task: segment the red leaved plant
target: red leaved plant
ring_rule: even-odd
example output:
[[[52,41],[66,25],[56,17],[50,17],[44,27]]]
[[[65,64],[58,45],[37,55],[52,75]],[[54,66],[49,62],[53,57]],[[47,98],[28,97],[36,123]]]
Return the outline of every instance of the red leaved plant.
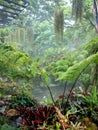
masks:
[[[43,125],[44,121],[47,125],[52,125],[56,120],[57,122],[57,117],[54,115],[56,115],[56,111],[55,111],[54,107],[44,106],[43,105],[39,106],[40,107],[34,109],[30,108],[26,108],[20,107],[18,109],[20,113],[21,118],[22,116],[23,121],[24,122],[19,125],[21,126],[25,126],[30,130],[36,130],[38,126],[39,125]]]

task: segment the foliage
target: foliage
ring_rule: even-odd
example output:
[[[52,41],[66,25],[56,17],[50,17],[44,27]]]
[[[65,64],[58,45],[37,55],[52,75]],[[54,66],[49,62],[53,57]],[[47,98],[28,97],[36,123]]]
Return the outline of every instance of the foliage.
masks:
[[[1,126],[0,130],[18,130],[16,128],[7,124],[5,124]]]
[[[10,78],[15,79],[13,78],[17,78],[21,77],[19,78],[25,77],[27,76],[28,78],[27,69],[27,68],[31,61],[30,57],[28,57],[25,53],[21,53],[23,52],[17,50],[11,46],[6,44],[0,44],[0,67],[1,65],[0,71],[1,75],[5,75]]]
[[[82,122],[83,126],[86,127],[86,130],[90,130],[94,129],[97,130],[97,125],[91,121],[88,117],[84,117],[86,118],[83,118],[81,122]]]
[[[94,20],[93,13],[93,9],[92,11],[93,7],[92,8],[93,4],[94,1],[92,0],[85,1],[83,0],[79,1],[81,0],[77,1],[79,0],[73,0],[72,3],[72,15],[73,17],[74,15],[76,22],[79,18],[81,22],[82,17],[89,21],[91,25],[94,25]]]
[[[80,18],[81,21],[83,10],[83,0],[73,0],[72,8],[72,12],[75,17],[76,20]]]
[[[88,55],[88,56],[94,54],[96,54],[98,51],[98,38],[96,36],[96,38],[91,40],[90,42],[86,44],[85,49],[86,51],[87,49]]]
[[[82,125],[81,127],[81,122],[76,122],[75,124],[71,122],[71,128],[66,129],[69,130],[73,130],[76,129],[74,130],[84,129]]]
[[[4,116],[0,115],[0,126],[4,124],[9,122],[8,118]]]
[[[61,74],[59,71],[59,75],[58,80],[62,80],[75,81],[76,80],[78,76],[80,76],[81,73],[87,68],[89,64],[94,64],[92,63],[98,64],[97,57],[98,59],[98,54],[97,53],[91,56],[86,59],[85,59],[82,61],[78,63],[77,62],[74,66],[67,68],[69,69],[65,72],[61,72]]]
[[[91,90],[89,87],[90,90],[86,93],[82,90],[79,92],[75,92],[72,100],[70,101],[74,100],[74,104],[77,109],[76,115],[77,115],[79,119],[82,119],[82,117],[87,117],[93,122],[97,124],[98,122],[97,117],[98,119],[98,109],[97,111],[98,105],[97,106],[98,102],[98,92],[96,86],[91,86]],[[76,100],[78,101],[75,101]],[[90,124],[90,121],[89,122]]]
[[[42,79],[48,87],[50,84],[50,79],[47,71],[43,68],[41,68],[40,71],[41,77],[42,75]]]
[[[51,105],[49,106],[53,105],[53,102],[50,96],[49,96],[42,101],[39,103],[46,105]]]
[[[36,76],[40,74],[39,65],[40,67],[40,59],[39,58],[35,58],[33,62],[28,68],[29,73],[35,78],[36,77],[38,77]]]
[[[86,92],[89,87],[90,83],[90,82],[92,78],[92,77],[89,72],[91,71],[87,71],[83,73],[82,73],[79,79],[83,86],[84,88],[85,86],[85,90]]]
[[[94,69],[94,65],[97,65],[98,64],[97,59],[98,55],[97,50],[97,44],[98,38],[96,38],[90,41],[90,42],[86,44],[81,46],[83,49],[84,47],[84,51],[81,51],[81,54],[76,58],[77,53],[78,55],[78,51],[74,51],[74,55],[72,52],[73,56],[71,56],[73,57],[69,56],[66,58],[65,56],[65,59],[70,59],[67,61],[68,60],[63,60],[64,58],[61,59],[56,62],[57,66],[57,67],[55,66],[54,70],[56,70],[55,72],[58,76],[58,80],[62,80],[75,81],[78,77],[79,76],[88,68],[88,66],[90,66],[89,68],[88,71],[89,71],[88,76],[90,73],[90,68],[93,67]],[[58,70],[60,69],[58,68],[63,68],[63,71],[62,69]],[[92,79],[90,78],[90,76],[88,80]],[[87,72],[85,73],[83,74],[87,74]],[[66,67],[67,64],[67,69]],[[91,65],[93,66],[91,66],[89,65]],[[65,71],[64,69],[65,67]]]
[[[95,68],[98,64],[98,38],[92,40],[87,44],[82,44],[85,45],[80,48],[75,49],[77,45],[83,42],[88,42],[91,38],[96,36],[93,28],[95,23],[93,16],[92,9],[91,10],[92,0],[85,1],[81,0],[73,0],[73,13],[77,21],[83,17],[83,21],[76,24],[70,17],[70,11],[71,7],[63,0],[59,1],[51,1],[41,0],[43,1],[35,0],[29,0],[30,4],[27,10],[26,9],[22,15],[21,13],[19,18],[16,22],[19,26],[23,27],[23,30],[19,28],[16,33],[16,35],[11,34],[9,37],[9,41],[14,39],[16,36],[16,43],[21,39],[22,49],[30,53],[33,58],[38,56],[42,56],[41,60],[37,59],[33,60],[26,54],[17,49],[11,45],[5,44],[0,43],[0,75],[3,79],[6,77],[8,78],[7,81],[12,80],[10,81],[16,80],[18,84],[22,78],[22,81],[20,87],[10,86],[10,91],[18,89],[19,92],[22,86],[22,90],[27,87],[30,80],[31,85],[34,81],[39,83],[38,76],[41,81],[46,85],[54,102],[54,100],[51,91],[50,85],[50,81],[51,75],[56,79],[60,81],[74,81],[78,79],[84,83],[84,87],[88,86],[89,88],[89,83],[96,77]],[[44,106],[40,106],[34,109],[25,107],[32,107],[36,106],[36,102],[27,95],[23,93],[22,94],[18,94],[12,99],[11,103],[11,107],[23,106],[19,108],[20,115],[23,119],[23,124],[19,124],[25,129],[47,129],[51,130],[55,129],[60,130],[61,125],[58,121],[56,113],[52,107]],[[82,113],[86,116],[90,111],[90,118],[97,121],[98,117],[97,111],[98,112],[96,104],[98,104],[97,94],[95,86],[91,93],[87,96],[83,95],[78,98],[82,98],[82,101],[80,100],[77,108],[77,112],[74,108],[75,103],[77,103],[76,100],[71,102],[71,100],[69,101],[73,104],[71,110],[65,113],[70,112],[70,114],[78,114]],[[61,38],[63,35],[63,41],[61,45],[56,47],[55,40],[55,35],[53,25],[55,25],[55,32],[60,32],[57,38],[61,35]],[[75,124],[71,123],[70,125],[74,130],[77,126],[77,129],[81,127],[80,123],[76,122]],[[8,33],[5,29],[0,31],[0,36],[4,37],[8,35],[9,31]],[[60,110],[69,109],[67,104],[66,106],[66,99],[62,106]],[[53,20],[54,14],[54,8],[59,8],[55,13],[55,24]],[[17,25],[13,25],[12,27],[14,31],[18,29]],[[6,93],[8,92],[4,85],[2,90]],[[58,19],[56,16],[63,17]],[[28,83],[28,84],[25,84],[25,79]],[[84,1],[84,7],[82,6]],[[69,44],[69,47],[65,46]],[[73,51],[69,51],[70,48]],[[19,39],[17,39],[17,34],[18,36]],[[84,104],[83,109],[81,108]],[[6,127],[2,126],[4,129]],[[31,40],[29,39],[31,36]],[[74,112],[70,111],[73,110]],[[48,102],[48,100],[45,101]],[[74,117],[74,115],[71,116]]]
[[[43,68],[40,69],[41,77],[46,86],[49,91],[53,104],[55,104],[55,103],[54,99],[53,94],[50,87],[50,78],[48,72],[49,71],[47,71]]]
[[[82,97],[82,98],[87,106],[89,106],[90,110],[93,110],[95,108],[98,103],[98,92],[96,86],[92,86],[92,89],[88,96],[85,96],[81,94],[80,94],[76,96]]]
[[[26,107],[35,107],[37,105],[37,101],[35,101],[35,100],[30,98],[27,94],[23,93],[19,93],[21,94],[17,94],[17,95],[12,97],[10,106],[11,108],[15,108],[19,106]]]
[[[18,130],[18,128],[15,128],[13,121],[9,120],[9,118],[3,115],[0,115],[0,130]]]
[[[47,49],[55,46],[55,38],[53,29],[53,25],[47,20],[42,21],[44,22],[38,23],[38,24],[36,28],[36,32],[34,40],[34,44],[33,44],[35,49],[32,50],[32,55],[36,57],[36,56],[40,56],[40,57],[44,55],[44,53]]]
[[[39,128],[40,125],[40,127],[43,126],[44,123],[46,123],[46,125],[52,125],[54,120],[55,122],[57,119],[55,114],[56,114],[54,107],[43,106],[39,106],[39,107],[33,110],[29,108],[23,108],[21,107],[17,109],[20,111],[20,115],[22,116],[23,120],[23,124],[19,124],[22,126],[25,126],[29,129],[34,129]]]
[[[4,30],[4,28],[0,28],[0,41],[4,43],[5,39],[5,35],[6,36],[10,33],[10,29],[9,28],[5,28]]]
[[[58,47],[54,48],[56,47],[52,47],[47,50],[45,50],[45,54],[43,59],[43,63],[46,65],[51,64],[49,63],[54,63],[60,59],[65,55],[67,48],[68,47]]]
[[[16,83],[15,82],[12,82],[8,83],[0,83],[0,92],[2,96],[5,96],[9,94],[10,95],[14,93],[16,93],[18,87]]]
[[[53,16],[54,18],[54,12],[55,8],[59,8],[64,9],[64,42],[62,42],[63,47],[64,47],[69,44],[71,44],[71,48],[72,47],[78,44],[89,40],[93,37],[95,37],[95,33],[93,32],[91,27],[88,21],[83,19],[83,21],[81,25],[74,25],[74,21],[70,18],[71,14],[71,3],[67,4],[67,0],[66,3],[64,0],[58,1],[47,1],[43,0],[42,2],[33,0],[31,0],[29,5],[26,11],[21,14],[17,21],[15,21],[16,25],[13,25],[12,27],[15,33],[16,28],[18,30],[16,31],[20,33],[16,33],[14,37],[12,31],[12,35],[9,36],[9,41],[14,39],[16,39],[15,43],[19,44],[19,39],[21,39],[21,34],[23,35],[24,34],[24,39],[26,40],[22,40],[21,43],[22,49],[29,53],[30,55],[35,56],[43,56],[45,51],[49,48],[51,49],[53,47],[54,50],[56,46],[55,41],[55,36],[54,29],[53,24],[54,26],[54,21]],[[85,9],[89,9],[93,3],[89,1],[88,3],[86,0],[85,5]],[[24,32],[22,34],[21,31],[17,31],[20,30],[22,29],[18,29],[17,24],[18,24],[22,26],[25,31],[25,35]],[[29,34],[27,30],[28,30],[28,27],[31,30],[33,30],[33,34],[31,33]],[[29,38],[27,38],[31,35],[32,38],[34,39],[29,42]],[[17,35],[19,36],[17,39]],[[80,3],[79,8],[81,5]],[[12,39],[11,38],[10,36],[12,36]],[[90,9],[89,13],[91,11]],[[89,17],[91,18],[90,15]],[[20,21],[18,20],[21,19]],[[61,45],[60,43],[60,45],[59,48]],[[85,36],[86,34],[86,38]]]
[[[68,53],[65,55],[60,54],[62,55],[58,55],[58,58],[55,62],[51,63],[50,70],[51,68],[51,72],[55,74],[55,73],[60,72],[66,72],[67,69],[74,64],[76,63],[74,62],[76,62],[74,57],[73,56],[73,52],[71,53],[70,51],[70,54]]]

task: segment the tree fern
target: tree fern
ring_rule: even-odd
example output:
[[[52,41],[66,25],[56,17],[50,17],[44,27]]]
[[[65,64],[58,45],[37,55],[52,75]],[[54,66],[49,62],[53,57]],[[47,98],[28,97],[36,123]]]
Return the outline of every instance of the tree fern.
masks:
[[[85,48],[84,46],[85,50],[87,50],[88,54],[89,55],[96,54],[94,53],[98,52],[98,37],[96,38],[91,40],[89,43],[85,44]]]
[[[36,77],[36,76],[40,74],[39,68],[40,64],[40,62],[37,58],[37,60],[33,61],[31,65],[30,65],[28,69],[31,74],[35,79]]]
[[[30,65],[32,61],[31,58],[24,53],[18,50],[17,50],[11,46],[4,43],[3,45],[1,42],[0,47],[0,73],[2,77],[2,73],[3,74],[9,77],[9,76],[14,78],[16,77],[20,78],[18,77],[25,77],[29,74],[26,73],[28,72],[27,69],[29,65]]]
[[[90,56],[82,61],[78,63],[77,63],[71,67],[70,66],[66,72],[58,72],[57,74],[59,75],[57,80],[64,80],[71,81],[75,81],[80,74],[81,76],[81,73],[91,64],[95,64],[93,63],[98,64],[98,53],[95,54]]]

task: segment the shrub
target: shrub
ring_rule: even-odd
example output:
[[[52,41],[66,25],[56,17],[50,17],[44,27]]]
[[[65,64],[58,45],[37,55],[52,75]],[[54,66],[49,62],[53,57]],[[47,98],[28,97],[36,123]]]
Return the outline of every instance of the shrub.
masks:
[[[24,93],[20,94],[15,95],[17,96],[12,97],[11,103],[10,106],[12,108],[16,108],[17,106],[30,107],[35,107],[37,105],[37,101],[35,99],[31,99],[29,96]]]

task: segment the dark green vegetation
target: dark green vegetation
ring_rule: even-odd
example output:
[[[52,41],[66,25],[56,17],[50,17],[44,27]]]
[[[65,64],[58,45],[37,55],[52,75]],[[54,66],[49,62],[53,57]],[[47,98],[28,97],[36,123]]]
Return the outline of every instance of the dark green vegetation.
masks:
[[[12,19],[10,23],[5,26],[4,24],[0,26],[0,130],[81,130],[98,130],[98,46],[97,25],[98,27],[97,19],[98,11],[96,10],[97,0],[75,0],[71,1],[67,4],[64,0],[59,1],[33,0],[28,0],[29,4],[26,10],[20,14],[17,19]],[[50,95],[50,99],[45,100],[45,104],[38,101],[32,94],[32,88],[42,87],[46,87]],[[51,83],[59,85],[60,88],[63,83],[64,87],[62,93],[56,100],[54,97],[54,93],[51,88]],[[71,90],[67,91],[69,84],[71,85],[70,89]],[[2,0],[0,4],[4,4]],[[9,7],[7,11],[11,11]],[[8,7],[10,3],[7,2]],[[77,87],[77,82],[79,84]]]

